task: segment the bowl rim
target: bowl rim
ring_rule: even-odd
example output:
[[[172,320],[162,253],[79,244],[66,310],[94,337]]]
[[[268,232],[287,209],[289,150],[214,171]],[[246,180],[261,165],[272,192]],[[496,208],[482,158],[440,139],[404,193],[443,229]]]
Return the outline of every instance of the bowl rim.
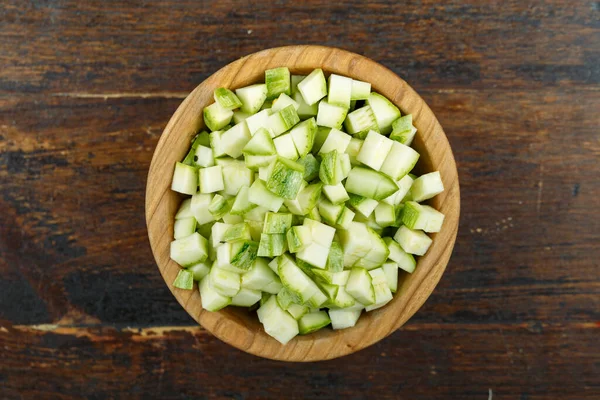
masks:
[[[145,203],[145,214],[150,245],[159,270],[171,292],[193,319],[219,339],[245,352],[269,359],[288,361],[320,361],[344,356],[365,348],[383,339],[401,327],[419,309],[434,290],[447,266],[456,240],[460,210],[460,190],[456,165],[449,142],[438,120],[422,98],[401,78],[388,68],[364,56],[334,47],[311,45],[300,45],[271,48],[247,55],[222,67],[194,88],[178,107],[166,126],[156,146],[148,172]],[[428,161],[432,167],[443,167],[445,172],[442,176],[446,190],[431,201],[437,209],[446,210],[446,218],[441,232],[436,234],[428,253],[418,259],[415,273],[403,279],[393,300],[383,308],[362,315],[357,326],[348,329],[298,336],[285,346],[278,343],[261,329],[250,329],[238,312],[226,309],[213,313],[198,309],[200,298],[196,283],[193,291],[185,291],[173,287],[173,278],[180,267],[168,257],[168,244],[171,240],[164,234],[172,234],[174,209],[172,198],[180,196],[169,190],[174,161],[161,159],[165,155],[177,160],[182,158],[181,153],[174,156],[167,147],[173,141],[181,145],[185,139],[189,149],[189,140],[202,125],[202,108],[209,104],[214,88],[221,86],[236,88],[249,84],[248,77],[276,66],[288,66],[292,72],[308,72],[315,68],[321,68],[327,73],[337,73],[363,80],[375,71],[371,82],[374,90],[384,95],[404,112],[410,113],[419,131],[415,139],[429,155],[430,150],[440,152],[439,159]],[[160,174],[169,176],[165,188],[165,179],[156,179]],[[440,236],[447,239],[445,243],[434,240]],[[426,271],[418,268],[426,261]],[[156,186],[161,187],[162,193],[156,193]],[[164,225],[165,214],[167,220],[168,230]],[[246,82],[238,76],[246,76]]]

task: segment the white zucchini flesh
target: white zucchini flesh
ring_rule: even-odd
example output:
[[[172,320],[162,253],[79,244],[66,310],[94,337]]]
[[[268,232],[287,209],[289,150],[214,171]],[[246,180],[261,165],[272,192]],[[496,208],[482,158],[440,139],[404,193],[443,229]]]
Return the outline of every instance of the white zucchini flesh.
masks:
[[[393,180],[397,181],[409,173],[415,166],[419,158],[419,153],[410,147],[402,144],[398,142],[392,141],[392,146],[379,170],[394,179]]]
[[[195,194],[197,189],[198,183],[198,175],[195,168],[185,164],[177,162],[174,170],[171,187],[172,190],[183,194],[191,195]]]
[[[213,288],[210,282],[210,276],[205,276],[207,277],[203,278],[199,286],[199,289],[201,301],[201,307],[208,311],[214,312],[219,310],[225,307],[231,303],[231,297],[221,295]]]
[[[352,138],[351,136],[337,129],[332,128],[329,133],[327,137],[323,143],[318,153],[321,154],[328,153],[336,149],[338,153],[344,153],[348,147]]]
[[[199,169],[199,179],[200,193],[212,193],[217,192],[224,189],[223,175],[221,166],[217,165],[216,166],[205,168]]]
[[[344,329],[352,327],[356,324],[361,314],[362,310],[338,309],[329,309],[328,313],[330,317],[332,326],[334,330]]]
[[[411,189],[412,199],[417,202],[421,202],[429,199],[443,192],[444,188],[440,173],[437,171],[422,175],[414,180]]]
[[[372,130],[368,132],[368,133],[356,158],[360,162],[377,171],[380,170],[392,148],[394,142],[388,138]]]
[[[346,77],[334,74],[330,74],[328,82],[328,95],[327,99],[328,103],[340,106],[348,109],[350,106],[352,91],[353,82],[351,78]]]
[[[424,255],[430,247],[432,240],[423,231],[410,229],[405,226],[401,226],[394,236],[394,240],[399,243],[401,247],[405,252],[416,255]]]
[[[426,205],[422,205],[413,201],[407,201],[402,211],[402,223],[407,227],[411,229],[419,229],[429,233],[434,232],[440,232],[444,219],[444,214],[443,214],[431,207]]]
[[[316,103],[320,100],[327,95],[327,86],[326,82],[325,77],[321,69],[315,69],[308,76],[298,83],[297,88],[301,94],[306,104],[310,106]]]

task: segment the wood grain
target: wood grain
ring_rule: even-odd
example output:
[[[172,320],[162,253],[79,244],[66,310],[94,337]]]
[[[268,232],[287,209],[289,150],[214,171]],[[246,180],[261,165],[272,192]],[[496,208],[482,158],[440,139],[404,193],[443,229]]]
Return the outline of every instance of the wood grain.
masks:
[[[161,274],[177,299],[193,318],[223,341],[252,354],[283,361],[317,361],[340,357],[362,349],[382,339],[397,329],[412,316],[430,295],[441,276],[451,255],[458,228],[460,209],[460,198],[456,165],[447,139],[435,116],[422,99],[408,84],[388,69],[362,56],[338,49],[319,46],[290,46],[265,50],[245,57],[222,68],[199,85],[182,103],[168,123],[156,147],[149,170],[146,194],[146,217],[150,244]],[[431,204],[446,216],[441,231],[433,236],[433,243],[425,256],[419,257],[415,273],[400,276],[398,292],[387,306],[362,316],[354,328],[339,331],[323,330],[311,335],[297,337],[284,346],[265,333],[254,314],[242,309],[229,307],[218,312],[203,311],[198,290],[188,291],[174,288],[172,284],[180,268],[168,255],[173,233],[174,216],[182,197],[169,189],[175,163],[183,158],[195,133],[203,128],[202,109],[213,102],[213,92],[217,87],[237,88],[264,81],[264,70],[286,65],[293,74],[307,74],[315,68],[321,68],[326,74],[335,73],[372,83],[372,89],[384,95],[405,113],[411,113],[419,134],[412,146],[420,153],[418,169],[425,171],[440,171],[445,191],[431,200]]]
[[[598,76],[600,32],[597,1],[411,2],[351,1],[340,4],[322,1],[262,3],[165,1],[114,3],[64,0],[19,2],[8,0],[0,6],[0,220],[0,398],[34,398],[144,398],[277,398],[304,390],[314,398],[350,397],[367,398],[372,388],[383,398],[437,399],[442,398],[487,399],[490,387],[497,399],[596,399],[600,397],[600,366],[597,348],[600,288],[600,220],[594,217],[600,209],[600,157]],[[443,278],[422,308],[398,331],[373,346],[342,359],[307,365],[274,362],[249,356],[204,333],[178,332],[195,323],[170,294],[155,266],[145,233],[144,194],[148,166],[159,135],[183,98],[201,81],[229,62],[260,49],[296,43],[328,44],[363,54],[387,66],[412,85],[434,110],[453,148],[460,176],[462,209],[457,244]],[[142,328],[145,342],[127,333],[127,327]],[[31,327],[41,324],[54,329],[44,333]],[[157,328],[171,325],[163,335]]]

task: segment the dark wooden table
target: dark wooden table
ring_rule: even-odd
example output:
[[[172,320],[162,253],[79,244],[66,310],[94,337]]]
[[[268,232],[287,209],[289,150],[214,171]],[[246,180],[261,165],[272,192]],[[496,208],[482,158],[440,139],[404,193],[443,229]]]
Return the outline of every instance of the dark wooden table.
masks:
[[[0,398],[214,398],[487,399],[490,388],[494,399],[600,399],[600,3],[587,1],[415,2],[408,3],[366,1],[250,2],[4,0],[0,8]],[[461,225],[453,257],[435,293],[405,327],[376,345],[340,360],[309,364],[288,364],[256,358],[229,347],[195,325],[167,290],[150,253],[144,218],[144,195],[147,171],[155,145],[167,121],[186,94],[210,74],[238,57],[265,48],[298,43],[326,44],[361,53],[393,69],[424,97],[446,130],[458,164],[462,193]]]

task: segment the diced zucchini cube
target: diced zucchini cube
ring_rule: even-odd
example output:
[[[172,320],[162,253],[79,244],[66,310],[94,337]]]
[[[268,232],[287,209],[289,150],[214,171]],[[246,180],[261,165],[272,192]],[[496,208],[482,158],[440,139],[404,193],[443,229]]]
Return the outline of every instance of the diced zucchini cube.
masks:
[[[352,90],[352,79],[347,77],[334,74],[330,74],[328,82],[328,97],[327,99],[328,103],[340,106],[348,109],[350,105]]]
[[[293,303],[288,307],[287,311],[291,316],[297,320],[298,320],[304,315],[310,311],[309,307]]]
[[[323,185],[321,182],[316,182],[301,189],[296,199],[294,200],[285,200],[285,204],[292,213],[298,215],[305,215],[311,212],[312,209],[316,210],[316,206],[320,198]],[[317,210],[317,216],[319,215]]]
[[[238,97],[230,90],[226,88],[217,88],[214,92],[213,96],[215,101],[223,108],[229,110],[233,110],[238,108],[242,106],[242,103]]]
[[[311,150],[313,146],[315,136],[317,131],[317,126],[314,117],[300,123],[291,129],[290,134],[299,157],[305,157]]]
[[[436,171],[421,176],[415,179],[413,183],[410,191],[412,196],[412,200],[417,202],[421,202],[429,199],[433,197],[442,192],[443,192],[444,188],[440,173]]]
[[[384,202],[380,202],[374,211],[375,215],[375,220],[379,226],[384,227],[390,226],[395,223],[396,217],[394,206],[391,205]]]
[[[170,247],[170,258],[180,265],[184,267],[205,261],[208,256],[207,240],[197,232],[184,238],[172,241]]]
[[[192,215],[191,217],[182,219],[176,219],[174,223],[174,239],[180,239],[188,236],[194,233],[196,228],[196,220]]]
[[[282,93],[289,95],[291,94],[291,85],[290,72],[287,67],[281,67],[277,68],[271,69],[265,71],[265,82],[267,89],[267,99],[271,100],[276,98]]]
[[[310,153],[296,161],[304,167],[304,174],[303,178],[305,182],[310,182],[317,178],[319,173],[320,164],[318,160]]]
[[[195,194],[197,190],[198,175],[196,170],[194,167],[181,163],[177,162],[175,165],[171,187],[173,191],[189,195]]]
[[[349,202],[350,206],[360,213],[362,215],[367,218],[368,218],[378,205],[379,203],[375,200],[369,198],[354,194],[349,194]]]
[[[300,164],[282,157],[278,157],[273,163],[271,170],[266,181],[266,185],[267,189],[282,199],[288,199],[292,200],[296,198],[303,184],[304,167]]]
[[[313,154],[318,154],[321,148],[328,136],[331,130],[331,128],[319,126],[317,124],[317,131],[315,137],[315,139],[313,145],[312,150],[311,150]]]
[[[364,100],[368,99],[371,91],[371,83],[357,80],[352,80],[351,100]]]
[[[246,120],[251,114],[244,112],[240,110],[237,110],[233,112],[233,115],[232,120],[234,124],[237,124],[242,122]]]
[[[318,205],[319,212],[324,221],[331,225],[335,225],[344,207],[343,205],[337,204],[333,204],[329,201],[322,197]]]
[[[396,192],[398,188],[395,182],[387,176],[374,170],[360,167],[354,167],[350,172],[345,183],[345,187],[348,193],[354,194],[380,201]]]
[[[296,111],[298,110],[299,106],[299,105],[296,101],[286,94],[285,93],[281,93],[278,98],[273,101],[272,104],[271,111],[275,113],[276,112],[281,110],[288,106],[293,106]]]
[[[401,116],[400,110],[385,97],[377,93],[372,92],[366,101],[373,111],[380,131],[383,134],[389,134],[391,130],[393,122]]]
[[[380,170],[394,143],[392,140],[372,130],[369,131],[358,155],[357,156],[357,160],[377,171]]]
[[[260,257],[256,259],[254,264],[249,271],[242,275],[241,287],[254,290],[264,290],[272,281],[279,281],[278,277],[269,267],[265,259]]]
[[[262,233],[258,250],[258,256],[263,257],[276,257],[284,254],[287,249],[287,243],[285,234],[270,234]]]
[[[331,320],[329,316],[326,311],[316,311],[303,315],[298,321],[299,333],[302,335],[313,333],[330,324]]]
[[[331,320],[332,328],[336,330],[348,328],[355,326],[361,314],[362,309],[357,310],[339,309],[330,309],[328,312]]]
[[[248,117],[245,121],[249,130],[252,137],[259,129],[268,127],[268,123],[270,115],[271,115],[270,110],[266,109],[259,112]]]
[[[420,205],[418,202],[410,201],[405,203],[402,213],[402,223],[410,229],[420,229],[428,233],[440,231],[444,220],[444,214],[443,214],[431,207],[426,205]]]
[[[414,256],[404,251],[400,245],[395,241],[391,238],[387,237],[384,240],[388,246],[390,253],[388,257],[398,265],[398,267],[409,273],[413,273],[416,267],[416,262]]]
[[[325,77],[321,69],[315,69],[308,76],[298,83],[297,87],[303,98],[306,104],[310,106],[316,103],[320,100],[327,95],[327,86],[326,82]]]
[[[342,181],[342,172],[338,165],[338,153],[336,149],[332,151],[324,154],[322,154],[322,158],[319,171],[319,177],[322,182],[326,185],[336,185]]]
[[[276,149],[278,155],[284,158],[292,160],[296,160],[299,156],[296,148],[293,141],[293,137],[288,133],[275,138],[274,142]]]
[[[263,229],[263,233],[270,234],[285,234],[292,224],[292,214],[288,213],[279,213],[267,212],[265,216]]]
[[[340,204],[346,202],[350,198],[344,187],[342,183],[338,183],[337,185],[323,185],[323,192],[328,199],[334,204]]]
[[[343,123],[346,118],[348,109],[344,107],[336,106],[338,105],[330,104],[324,100],[319,102],[317,117],[317,125],[330,128],[341,129]]]
[[[246,271],[251,268],[257,256],[259,244],[252,241],[247,240],[245,241],[238,241],[231,243],[231,259],[230,264],[235,267]]]
[[[246,307],[250,307],[259,302],[261,298],[261,291],[257,290],[253,290],[245,288],[241,288],[239,292],[232,298],[231,305],[236,306]]]
[[[394,236],[394,240],[399,243],[403,250],[408,253],[418,255],[424,255],[430,246],[432,241],[423,231],[417,230],[412,230],[405,226],[401,226]]]
[[[276,153],[276,149],[271,136],[267,129],[263,128],[259,128],[254,134],[246,145],[243,149],[244,156],[253,155],[257,156],[272,155]]]
[[[204,262],[198,263],[191,266],[186,269],[191,272],[193,275],[193,279],[194,281],[198,281],[202,280],[205,276],[207,276],[210,271],[210,266],[206,261]]]
[[[254,172],[246,167],[246,166],[242,161],[234,160],[237,162],[222,167],[222,172],[224,187],[224,193],[230,196],[236,196],[239,192],[241,188],[245,186],[248,187],[254,182]]]
[[[249,189],[248,197],[249,201],[257,205],[265,208],[273,212],[277,212],[283,203],[284,199],[274,194],[267,188],[262,180],[256,179]],[[249,211],[252,212],[253,210]]]
[[[239,190],[231,209],[231,214],[236,215],[242,215],[248,212],[258,206],[249,201],[249,187],[245,185],[239,188]]]
[[[347,229],[353,220],[355,216],[355,213],[348,208],[347,207],[343,207],[342,211],[341,211],[335,224],[336,227],[342,229]]]
[[[210,167],[214,165],[213,152],[211,148],[202,145],[198,145],[195,150],[193,158],[193,165],[200,167]]]
[[[356,138],[352,138],[346,150],[346,154],[348,154],[351,165],[355,166],[360,164],[360,163],[356,158],[360,151],[364,142],[363,140]]]
[[[336,229],[332,227],[307,217],[304,221],[304,226],[310,226],[311,230],[312,241],[321,245],[327,248],[330,248],[336,231]]]
[[[386,276],[382,268],[379,268],[368,271],[372,278],[372,282],[375,295],[375,303],[366,307],[366,311],[368,312],[378,308],[382,307],[392,300],[393,296],[391,291],[388,285]]]
[[[330,247],[325,269],[330,272],[335,273],[343,271],[343,250],[340,244],[336,242],[332,242]],[[333,282],[331,283],[338,284]]]
[[[218,194],[216,194],[213,198],[209,206],[208,210],[213,216],[215,220],[219,220],[227,213],[228,213],[231,208],[233,201],[229,201],[229,200]]]
[[[199,179],[200,193],[213,193],[224,189],[224,184],[223,180],[222,167],[218,165],[212,167],[204,168],[199,169]]]
[[[242,111],[249,114],[254,114],[258,112],[267,98],[267,88],[266,84],[255,84],[242,88],[236,89],[235,93],[242,103],[241,110]]]
[[[412,123],[412,115],[408,114],[399,118],[393,122],[392,126],[393,130],[390,136],[390,139],[397,141],[405,145],[410,146],[413,140],[417,130]]]
[[[210,140],[210,146],[212,150],[214,158],[219,157],[226,155],[222,138],[223,131],[213,131],[215,132],[211,132],[209,136]]]
[[[191,210],[191,198],[187,198],[182,201],[182,202],[175,216],[175,220],[189,218],[189,217],[193,217],[193,214]]]
[[[187,270],[181,269],[179,271],[177,276],[173,283],[173,286],[180,289],[188,290],[192,290],[194,281],[193,278],[193,273]]]
[[[293,105],[288,105],[288,106],[280,110],[269,116],[267,123],[267,127],[270,132],[272,137],[276,137],[289,130],[300,121],[299,117]]]
[[[265,332],[284,345],[286,344],[299,333],[298,323],[289,313],[283,310],[279,306],[276,306],[269,312],[264,315],[262,323],[263,323]]]
[[[306,247],[312,243],[312,236],[310,227],[306,226],[294,226],[287,231],[286,235],[288,246],[290,253],[295,253],[301,250]]]
[[[408,174],[415,166],[419,158],[419,153],[413,149],[398,142],[393,141],[391,149],[380,169],[380,171],[389,176],[396,181]]]
[[[220,294],[223,296],[231,297],[236,295],[239,291],[241,287],[241,278],[240,274],[226,270],[216,266],[213,266],[209,274],[211,286]]]
[[[225,241],[224,237],[229,228],[233,226],[233,225],[227,223],[217,222],[211,227],[211,236],[210,238],[212,247],[215,248],[221,245]]]
[[[322,245],[317,242],[313,241],[311,244],[301,250],[296,254],[297,258],[306,262],[316,267],[325,268],[327,262],[327,258],[329,253],[329,249]]]
[[[377,122],[370,106],[366,105],[348,114],[344,122],[345,129],[356,138],[360,139],[364,139],[370,130],[379,132],[379,128]]]
[[[294,296],[295,303],[303,304],[311,299],[316,293],[320,291],[316,284],[292,261],[287,258],[280,259],[278,267],[279,276],[284,287],[288,289]]]
[[[375,303],[376,299],[371,276],[365,268],[353,267],[351,270],[346,287],[346,291],[353,297],[361,303],[368,306]]]
[[[304,75],[292,75],[291,78],[291,89],[292,95],[299,93],[297,86],[306,76]]]
[[[201,304],[202,308],[208,311],[213,312],[217,311],[225,307],[231,303],[231,297],[221,295],[214,289],[210,281],[210,274],[200,281],[199,289],[201,300]]]
[[[246,122],[242,122],[222,133],[221,137],[222,143],[222,148],[225,153],[233,158],[237,158],[242,155],[242,151],[246,145],[252,137],[248,128]]]
[[[399,267],[397,263],[393,262],[385,262],[382,266],[386,279],[387,284],[389,288],[392,293],[396,293],[398,288],[398,275]]]
[[[346,150],[352,138],[352,137],[345,133],[337,129],[332,128],[329,132],[319,151],[319,154],[327,153],[335,150],[339,153],[344,153]]]
[[[214,217],[210,212],[208,208],[212,202],[213,194],[197,193],[192,196],[190,206],[193,215],[199,225],[203,225],[214,221]]]
[[[312,105],[308,105],[304,100],[300,92],[297,92],[292,95],[293,100],[298,104],[297,113],[301,120],[307,119],[312,117],[316,117],[318,112],[318,102]]]
[[[229,226],[225,233],[222,236],[221,240],[224,242],[249,241],[251,240],[250,229],[248,223],[244,222]]]
[[[218,131],[223,128],[229,124],[233,116],[233,112],[220,106],[219,103],[214,103],[206,107],[205,107],[203,111],[204,121],[207,127],[212,131]]]

